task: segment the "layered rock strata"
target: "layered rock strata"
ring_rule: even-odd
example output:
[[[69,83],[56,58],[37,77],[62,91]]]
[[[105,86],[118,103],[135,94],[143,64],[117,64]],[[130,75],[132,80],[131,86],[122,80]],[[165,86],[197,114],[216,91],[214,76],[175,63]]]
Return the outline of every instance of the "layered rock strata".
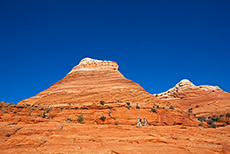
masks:
[[[126,101],[138,103],[141,102],[149,101],[160,102],[157,98],[148,93],[138,84],[132,81],[125,78],[119,71],[119,67],[116,62],[108,61],[97,60],[89,58],[85,58],[66,75],[63,79],[56,83],[46,90],[43,91],[35,96],[22,101],[18,104],[51,104],[55,105],[60,104],[65,104],[74,103],[72,104],[81,103],[90,103],[94,102],[96,103],[102,100],[108,102]]]

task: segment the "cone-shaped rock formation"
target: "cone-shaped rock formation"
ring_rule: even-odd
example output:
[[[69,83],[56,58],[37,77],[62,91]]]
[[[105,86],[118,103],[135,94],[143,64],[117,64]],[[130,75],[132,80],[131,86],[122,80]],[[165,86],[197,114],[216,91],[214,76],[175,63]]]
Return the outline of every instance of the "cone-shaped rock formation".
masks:
[[[145,100],[159,101],[157,98],[148,93],[138,84],[132,81],[125,78],[118,70],[119,66],[116,62],[108,61],[97,60],[89,58],[84,58],[81,62],[70,71],[63,79],[56,83],[46,90],[33,97],[24,100],[19,103],[32,104],[45,104],[49,105],[53,104],[86,103],[98,102],[102,100],[107,102],[120,101],[127,101],[137,103],[147,101]]]

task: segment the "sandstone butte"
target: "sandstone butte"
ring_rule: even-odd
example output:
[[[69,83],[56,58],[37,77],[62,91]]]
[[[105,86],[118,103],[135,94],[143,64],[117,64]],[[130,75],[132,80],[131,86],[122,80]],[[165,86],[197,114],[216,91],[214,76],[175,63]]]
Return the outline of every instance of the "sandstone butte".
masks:
[[[86,153],[166,153],[200,153],[205,154],[230,153],[230,125],[229,127],[230,113],[227,112],[229,105],[228,98],[229,94],[216,87],[202,86],[197,87],[187,80],[183,80],[177,85],[165,93],[154,95],[149,94],[138,84],[125,78],[118,70],[118,64],[114,62],[97,60],[85,58],[76,66],[61,80],[35,96],[22,101],[16,105],[2,102],[0,104],[0,153]],[[136,128],[137,117],[144,118],[148,120],[149,125]],[[202,118],[186,110],[193,107],[193,112],[206,116]],[[222,113],[227,115],[219,116]],[[211,114],[213,117],[206,117]],[[209,109],[214,104],[214,108]],[[207,102],[211,102],[208,106]]]

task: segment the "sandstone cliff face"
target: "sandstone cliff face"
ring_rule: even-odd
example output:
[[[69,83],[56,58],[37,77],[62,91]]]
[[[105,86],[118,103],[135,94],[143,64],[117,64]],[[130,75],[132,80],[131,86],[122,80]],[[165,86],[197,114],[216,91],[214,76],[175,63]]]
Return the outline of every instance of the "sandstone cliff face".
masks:
[[[108,102],[126,101],[138,103],[140,102],[151,101],[159,102],[160,100],[148,93],[138,84],[132,81],[125,78],[118,70],[119,66],[116,62],[106,61],[97,60],[89,58],[85,58],[66,75],[63,79],[56,83],[46,90],[31,98],[22,101],[18,104],[24,104],[22,103],[31,104],[52,104],[59,105],[57,104],[82,103],[91,103],[93,102],[97,103],[102,100]]]
[[[161,99],[179,107],[182,107],[182,109],[187,110],[190,108],[193,108],[193,113],[204,116],[218,115],[222,114],[224,115],[229,112],[230,108],[230,93],[225,92],[218,87],[216,86],[209,86],[205,85],[199,86],[195,86],[193,83],[186,79],[182,80],[172,88],[165,92],[158,94],[154,95]]]

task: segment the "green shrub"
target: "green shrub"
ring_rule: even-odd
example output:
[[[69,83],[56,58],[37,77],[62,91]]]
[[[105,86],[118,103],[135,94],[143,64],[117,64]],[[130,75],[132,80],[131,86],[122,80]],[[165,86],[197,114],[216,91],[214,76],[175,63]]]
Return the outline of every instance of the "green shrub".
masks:
[[[100,101],[100,104],[103,105],[106,103],[104,101]]]
[[[113,107],[109,106],[109,108],[111,111]]]
[[[105,123],[102,123],[103,126]]]
[[[229,125],[229,121],[225,121],[227,122],[225,123]]]
[[[178,122],[174,121],[173,125],[176,125],[177,123]]]
[[[203,125],[202,121],[199,125],[200,126],[202,127]]]
[[[170,109],[174,109],[174,107],[172,105],[168,108]]]
[[[137,103],[136,108],[136,109],[140,109],[140,108]]]
[[[227,112],[226,117],[230,118],[230,113],[228,113]]]
[[[151,109],[152,112],[156,112],[158,110],[154,109]]]
[[[130,106],[130,102],[126,102],[127,105]]]
[[[206,119],[204,116],[200,116],[202,117],[198,117],[198,120],[202,122],[207,120]]]
[[[164,109],[165,109],[165,107],[161,108]]]
[[[196,105],[196,108],[200,107],[198,106],[200,105]]]
[[[4,136],[9,137],[11,136],[11,134],[7,134]]]
[[[100,120],[105,121],[106,117],[105,116],[101,116],[100,119]]]
[[[80,117],[79,115],[77,121],[80,123],[82,123],[84,119],[84,116],[82,114]]]
[[[211,126],[211,128],[216,128],[217,126],[217,125],[213,123],[209,126]]]
[[[118,121],[115,121],[114,125],[115,123],[115,125],[119,125]]]
[[[12,112],[16,114],[17,112],[18,111],[14,111]]]

